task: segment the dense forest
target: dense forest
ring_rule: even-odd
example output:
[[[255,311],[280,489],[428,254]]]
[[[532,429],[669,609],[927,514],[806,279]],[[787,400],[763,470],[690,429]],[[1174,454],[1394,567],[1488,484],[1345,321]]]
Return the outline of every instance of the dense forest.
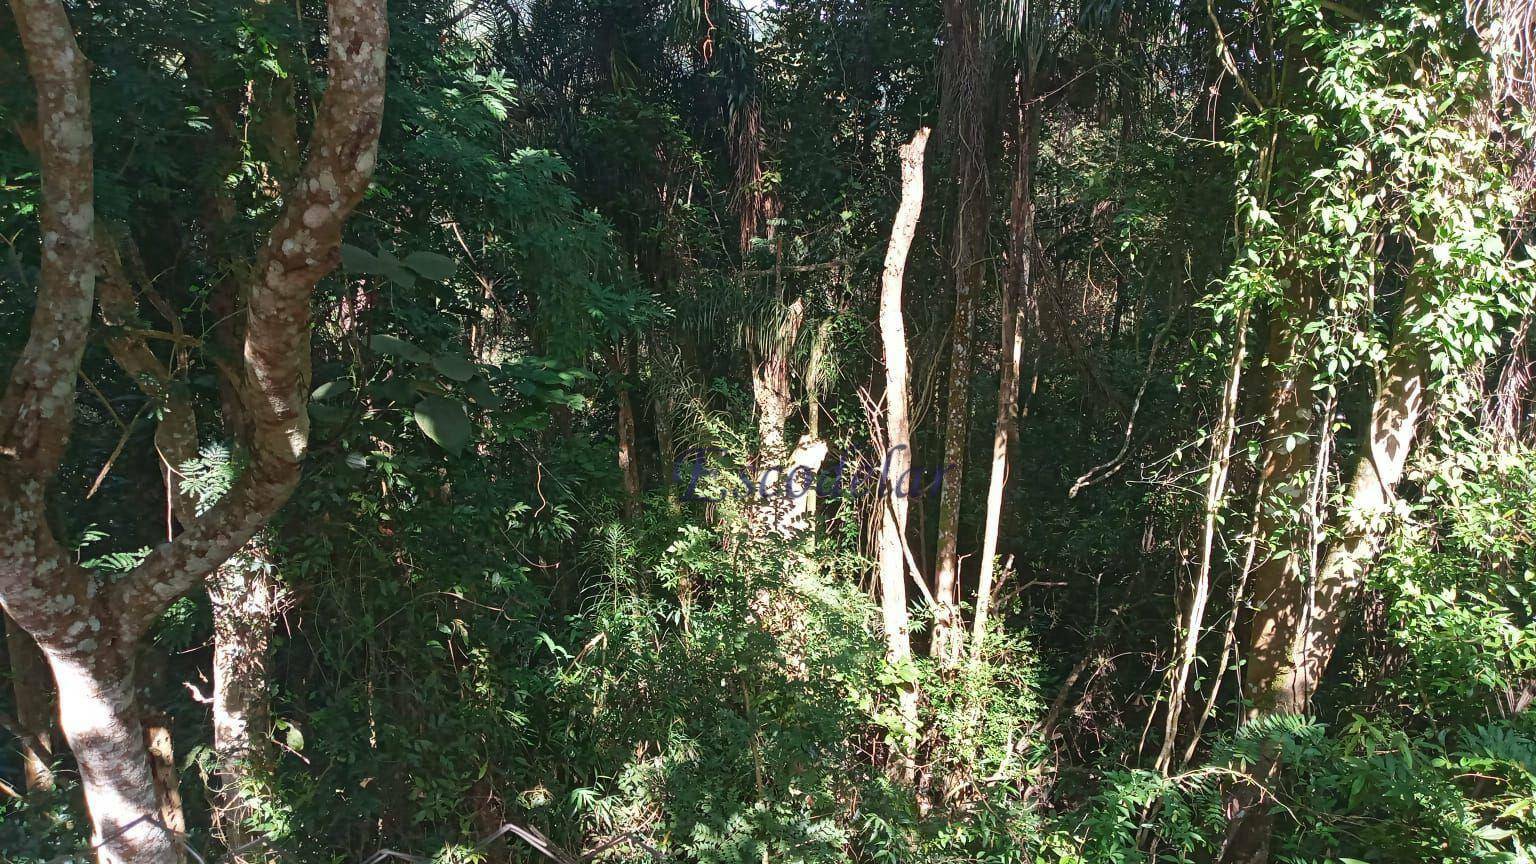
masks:
[[[1536,4],[1522,0],[12,0],[0,19],[0,505],[0,862],[442,862],[1397,864],[1536,861]]]

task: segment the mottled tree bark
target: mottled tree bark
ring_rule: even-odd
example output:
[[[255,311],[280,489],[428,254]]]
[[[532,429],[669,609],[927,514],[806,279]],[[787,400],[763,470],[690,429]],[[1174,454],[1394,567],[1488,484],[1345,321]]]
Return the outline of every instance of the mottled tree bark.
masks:
[[[985,141],[988,73],[981,29],[981,10],[976,0],[944,0],[945,40],[942,64],[942,101],[947,145],[953,151],[956,198],[950,256],[955,285],[955,296],[944,420],[944,471],[940,491],[934,595],[938,605],[930,653],[943,664],[954,664],[960,657],[964,632],[959,610],[958,534],[967,438],[975,297],[985,267],[980,248],[985,232],[988,197]]]
[[[162,715],[143,720],[141,726],[150,763],[150,771],[155,787],[155,796],[159,806],[158,816],[168,832],[178,836],[186,833],[186,827],[178,774],[175,762],[174,747],[169,718]],[[184,847],[177,845],[177,861],[185,861]]]
[[[907,484],[912,468],[908,353],[902,304],[905,269],[921,210],[924,187],[924,156],[930,130],[922,127],[901,150],[901,197],[891,233],[883,269],[878,313],[885,371],[885,436],[888,453],[880,526],[877,542],[882,619],[887,661],[898,667],[910,662],[911,656],[907,591],[906,533],[909,502]],[[912,682],[898,685],[898,709],[907,748],[916,740],[918,731],[918,690]],[[912,752],[905,752],[898,761],[909,776],[915,765]]]
[[[314,284],[336,265],[342,225],[366,189],[373,170],[383,101],[387,24],[382,0],[331,0],[329,26],[330,82],[318,112],[308,162],[257,262],[243,347],[242,401],[251,412],[251,461],[227,496],[117,581],[102,581],[79,567],[59,546],[44,516],[44,500],[71,431],[75,384],[95,296],[98,259],[93,208],[90,100],[86,68],[62,4],[52,0],[11,0],[38,99],[42,253],[37,301],[26,346],[16,363],[0,409],[0,521],[0,604],[34,638],[51,665],[58,687],[62,731],[77,759],[100,861],[167,864],[176,860],[179,840],[163,822],[142,724],[134,703],[134,665],[139,644],[161,612],[238,550],[286,499],[296,485],[307,439],[309,301]]]
[[[239,849],[256,840],[249,827],[257,802],[275,770],[275,755],[272,747],[268,666],[272,627],[277,613],[278,594],[269,563],[258,554],[259,540],[254,540],[208,578],[206,585],[211,604],[214,629],[212,719],[215,766],[215,823],[226,849]],[[248,862],[269,859],[262,851],[245,850],[231,855],[231,861]]]

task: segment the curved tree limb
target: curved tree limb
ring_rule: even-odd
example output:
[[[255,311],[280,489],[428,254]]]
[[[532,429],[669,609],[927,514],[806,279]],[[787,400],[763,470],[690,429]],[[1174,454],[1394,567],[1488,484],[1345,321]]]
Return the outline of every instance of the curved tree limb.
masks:
[[[92,135],[87,67],[62,4],[54,0],[12,0],[11,5],[36,93],[39,131],[36,140],[42,179],[40,218],[42,251],[36,302],[26,345],[16,361],[0,407],[0,497],[8,503],[0,517],[0,601],[16,622],[40,641],[56,636],[71,620],[66,613],[86,605],[87,575],[62,553],[47,526],[44,514],[46,491],[67,446],[73,420],[75,387],[86,341],[95,288]],[[48,602],[67,597],[72,601],[63,609],[47,609]]]
[[[131,612],[122,621],[136,636],[172,599],[185,593],[237,551],[286,500],[296,486],[307,445],[310,301],[314,285],[338,264],[342,227],[370,183],[375,163],[384,97],[388,31],[384,0],[330,0],[329,80],[304,168],[288,194],[285,209],[258,257],[243,346],[244,368],[240,388],[250,415],[250,465],[225,497],[171,541],[157,548],[113,590],[118,600]]]

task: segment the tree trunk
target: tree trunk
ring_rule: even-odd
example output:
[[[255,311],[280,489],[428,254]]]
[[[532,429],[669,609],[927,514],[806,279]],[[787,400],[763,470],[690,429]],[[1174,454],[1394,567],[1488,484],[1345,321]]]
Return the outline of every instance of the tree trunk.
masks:
[[[142,725],[134,703],[132,659],[123,648],[88,654],[46,651],[58,687],[61,728],[77,762],[88,808],[100,864],[175,864],[179,856],[177,840],[162,822],[160,803]]]
[[[1234,347],[1222,393],[1219,420],[1212,436],[1212,446],[1205,492],[1200,554],[1188,604],[1176,630],[1177,643],[1170,670],[1163,740],[1153,768],[1166,776],[1170,770],[1190,674],[1198,658],[1198,645],[1203,631],[1205,611],[1209,600],[1219,517],[1225,500],[1238,414],[1242,374],[1246,359],[1249,311],[1245,308],[1237,315],[1234,330]]]
[[[8,616],[5,620],[7,653],[9,661],[17,727],[26,791],[31,792],[45,792],[55,789],[55,780],[52,768],[53,746],[52,738],[53,710],[51,695],[52,682],[46,659],[30,636]]]
[[[999,390],[981,560],[972,633],[971,662],[979,662],[988,620],[1009,461],[1009,452],[1018,419],[1018,398],[1028,311],[1033,304],[1031,267],[1034,241],[1033,165],[1036,153],[1036,126],[1039,111],[1034,102],[1034,82],[1031,72],[1021,72],[1017,96],[1016,162],[1013,181],[1010,219],[1009,282],[1002,293]]]
[[[973,0],[944,0],[945,32],[942,103],[948,144],[955,156],[956,204],[950,254],[956,290],[945,410],[944,459],[937,532],[937,556],[934,594],[938,605],[930,653],[946,666],[958,661],[963,643],[963,625],[959,617],[958,535],[967,438],[975,294],[985,266],[979,249],[986,226],[987,196],[985,122],[987,73],[981,34],[980,6]]]
[[[1424,406],[1426,358],[1419,346],[1400,342],[1379,380],[1363,451],[1357,457],[1343,500],[1339,536],[1325,554],[1318,576],[1308,593],[1306,614],[1301,622],[1289,622],[1286,661],[1279,669],[1249,666],[1250,692],[1265,711],[1297,713],[1305,712],[1338,643],[1348,603],[1357,593],[1387,534],[1395,500],[1395,489],[1404,471]],[[1398,321],[1401,329],[1418,316],[1420,295],[1416,292],[1408,297]]]
[[[930,130],[922,127],[900,151],[902,179],[901,195],[884,264],[878,314],[885,370],[886,442],[888,453],[879,532],[877,542],[882,621],[887,661],[896,667],[910,663],[911,651],[907,597],[906,533],[909,501],[903,485],[909,481],[912,466],[908,356],[902,304],[903,283],[907,257],[914,238],[923,198],[924,154]],[[898,711],[902,726],[904,751],[899,762],[909,777],[915,765],[910,749],[917,739],[918,691],[912,682],[898,684]]]
[[[1281,663],[1284,621],[1300,608],[1304,565],[1307,559],[1293,513],[1302,502],[1316,446],[1311,370],[1302,332],[1317,308],[1317,289],[1296,279],[1289,304],[1272,309],[1268,353],[1272,376],[1258,487],[1277,500],[1259,500],[1256,535],[1261,541],[1260,559],[1251,577],[1253,614],[1246,657],[1250,678],[1253,667],[1273,668]],[[1250,719],[1268,708],[1255,701],[1248,715]]]
[[[790,383],[790,354],[804,322],[804,302],[800,299],[774,310],[773,331],[756,348],[752,372],[752,382],[760,444],[763,453],[768,460],[782,460],[788,451],[786,429],[794,404]]]
[[[1513,443],[1522,439],[1527,422],[1531,383],[1536,376],[1536,364],[1531,355],[1533,349],[1531,336],[1532,324],[1536,314],[1528,311],[1522,318],[1512,337],[1509,356],[1500,374],[1494,392],[1490,395],[1485,413],[1486,424],[1500,442]]]
[[[140,643],[161,613],[240,549],[286,500],[297,483],[306,446],[310,309],[313,288],[338,262],[341,230],[373,176],[384,96],[388,24],[382,0],[333,0],[328,7],[328,83],[314,120],[309,159],[254,265],[240,385],[251,432],[250,461],[228,494],[122,576],[106,582],[80,567],[54,537],[46,512],[47,494],[71,434],[77,377],[89,327],[100,257],[95,229],[89,77],[63,5],[55,0],[11,0],[36,95],[40,132],[35,138],[41,169],[41,266],[27,343],[13,364],[0,411],[0,537],[0,604],[45,652],[59,689],[61,727],[78,763],[99,861],[166,864],[177,860],[177,842],[164,828],[141,721],[134,709],[134,663]]]
[[[1244,713],[1248,721],[1257,718],[1260,709],[1248,683],[1254,663],[1272,668],[1279,663],[1282,619],[1300,614],[1304,568],[1310,553],[1299,534],[1296,515],[1305,495],[1307,470],[1313,465],[1316,443],[1311,371],[1303,331],[1317,309],[1318,289],[1293,276],[1287,303],[1271,308],[1267,352],[1271,375],[1255,505],[1254,533],[1259,559],[1250,577],[1252,587],[1249,602],[1254,611],[1250,622],[1243,692],[1251,700]],[[1231,791],[1227,805],[1231,818],[1221,861],[1233,864],[1264,864],[1272,830],[1271,802],[1265,800],[1259,785],[1242,783]],[[1267,760],[1250,768],[1249,775],[1260,785],[1271,781],[1275,765]]]
[[[1427,358],[1412,325],[1422,314],[1429,277],[1414,275],[1396,318],[1394,342],[1377,382],[1366,432],[1336,516],[1337,536],[1328,549],[1309,589],[1296,577],[1284,589],[1270,594],[1280,602],[1256,609],[1244,685],[1253,703],[1248,717],[1306,713],[1339,640],[1348,602],[1358,591],[1388,529],[1396,485],[1401,478],[1423,410]],[[1234,818],[1222,860],[1234,864],[1263,864],[1268,861],[1273,824],[1270,802],[1257,784],[1235,797],[1240,810]],[[1267,756],[1249,772],[1262,784],[1278,772],[1274,759]]]
[[[216,756],[215,783],[216,827],[227,850],[236,850],[257,838],[249,826],[258,811],[259,797],[265,793],[276,765],[271,742],[270,691],[268,671],[270,636],[276,623],[277,597],[269,563],[251,551],[259,546],[254,539],[242,552],[223,565],[207,582],[214,626],[213,683],[213,743]],[[230,859],[238,863],[266,860],[264,853],[234,852]]]
[[[612,373],[615,378],[615,389],[617,404],[617,430],[618,462],[621,472],[624,491],[623,512],[625,520],[632,520],[639,515],[642,488],[635,442],[635,412],[629,382],[632,366],[623,346],[616,346],[611,357]]]
[[[161,715],[143,720],[141,724],[157,801],[159,806],[158,815],[167,833],[176,838],[185,837],[186,827],[169,718]],[[185,843],[177,842],[175,852],[178,861],[185,861]]]

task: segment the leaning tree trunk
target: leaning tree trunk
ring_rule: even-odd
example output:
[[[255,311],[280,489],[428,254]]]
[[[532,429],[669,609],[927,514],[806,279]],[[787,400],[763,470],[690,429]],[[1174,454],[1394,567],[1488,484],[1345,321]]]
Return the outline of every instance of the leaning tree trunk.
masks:
[[[44,239],[35,306],[26,345],[14,363],[0,408],[0,548],[0,605],[36,641],[53,670],[59,694],[61,728],[78,764],[98,860],[104,864],[173,864],[180,841],[162,821],[151,764],[134,698],[136,656],[144,638],[162,612],[236,552],[290,495],[298,479],[307,441],[309,306],[313,288],[337,263],[342,226],[368,186],[376,159],[388,32],[383,0],[332,0],[329,9],[329,83],[315,118],[310,159],[254,266],[240,384],[252,425],[250,461],[226,496],[118,579],[106,581],[80,567],[55,539],[47,517],[47,495],[72,431],[75,389],[95,298],[98,260],[93,203],[89,78],[62,3],[55,0],[12,0],[11,4],[37,97],[41,235]]]
[[[920,128],[909,143],[901,148],[901,196],[884,264],[879,305],[879,322],[885,369],[886,434],[888,455],[877,546],[883,630],[887,661],[898,668],[911,662],[907,589],[906,532],[909,500],[901,484],[909,482],[912,468],[908,355],[902,306],[903,281],[907,257],[914,238],[923,198],[924,154],[930,129]],[[918,733],[918,692],[914,682],[904,681],[898,685],[898,714],[902,727],[902,754],[892,764],[900,764],[902,773],[910,779],[916,765],[911,750]]]
[[[959,660],[964,629],[959,614],[958,534],[967,439],[975,296],[985,266],[980,252],[988,203],[985,128],[987,70],[984,58],[979,4],[973,0],[944,0],[945,36],[942,99],[949,147],[953,153],[957,195],[950,255],[955,284],[955,295],[945,411],[944,460],[937,528],[937,554],[934,592],[937,608],[930,654],[947,666]]]

